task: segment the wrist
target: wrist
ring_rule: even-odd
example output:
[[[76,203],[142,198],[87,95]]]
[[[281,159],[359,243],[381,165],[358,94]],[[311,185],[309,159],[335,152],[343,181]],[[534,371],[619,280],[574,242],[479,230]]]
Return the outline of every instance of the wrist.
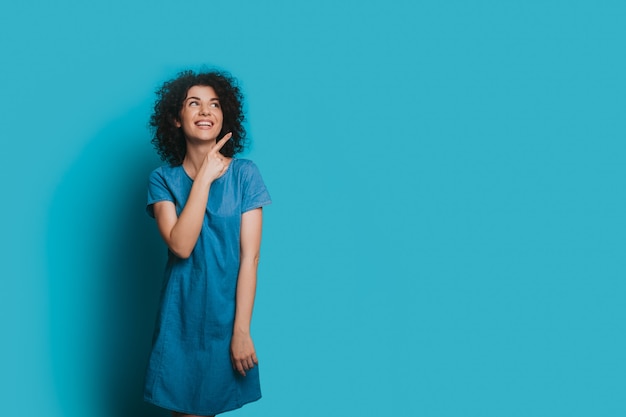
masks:
[[[250,335],[250,326],[242,323],[235,323],[233,329],[233,333],[235,333],[239,335]]]

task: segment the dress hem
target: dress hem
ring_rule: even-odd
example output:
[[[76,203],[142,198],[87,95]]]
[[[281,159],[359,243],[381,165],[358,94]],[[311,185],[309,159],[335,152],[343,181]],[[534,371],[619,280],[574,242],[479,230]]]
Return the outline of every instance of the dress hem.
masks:
[[[166,405],[146,396],[143,397],[144,401],[159,407],[170,411],[174,411],[179,413],[190,414],[201,416],[212,416],[226,412],[238,409],[242,407],[247,404],[257,401],[263,397],[260,394],[258,397],[248,400],[228,408],[224,409],[220,411],[207,411],[203,410],[201,411],[186,409],[179,408],[172,406]]]

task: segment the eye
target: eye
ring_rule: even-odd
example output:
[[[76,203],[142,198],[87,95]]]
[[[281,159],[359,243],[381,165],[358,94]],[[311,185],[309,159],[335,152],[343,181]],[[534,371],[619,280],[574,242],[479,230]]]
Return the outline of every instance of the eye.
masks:
[[[211,107],[215,108],[219,108],[220,106],[218,102],[213,102],[212,104],[211,102]]]
[[[189,101],[188,105],[191,106],[195,106],[199,105],[199,102],[194,100],[190,101]]]

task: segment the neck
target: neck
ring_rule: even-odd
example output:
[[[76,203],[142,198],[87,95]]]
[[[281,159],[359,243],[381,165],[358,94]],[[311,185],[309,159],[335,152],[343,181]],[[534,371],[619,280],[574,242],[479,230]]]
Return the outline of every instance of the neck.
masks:
[[[211,151],[215,145],[215,143],[207,143],[197,144],[191,143],[187,140],[187,147],[185,156],[183,160],[183,166],[188,174],[193,178],[194,178],[202,165],[206,157],[207,153]]]
[[[182,165],[186,173],[194,180],[204,162],[207,155],[216,145],[216,143],[191,144],[188,140],[187,145],[186,153],[182,163]],[[222,157],[228,166],[232,159],[231,157]]]

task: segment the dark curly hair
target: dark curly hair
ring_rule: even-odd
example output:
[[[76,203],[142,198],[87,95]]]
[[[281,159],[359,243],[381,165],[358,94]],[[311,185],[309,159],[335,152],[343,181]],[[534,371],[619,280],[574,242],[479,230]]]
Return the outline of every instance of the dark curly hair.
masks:
[[[155,147],[162,160],[174,165],[182,164],[186,151],[186,142],[183,130],[175,125],[180,116],[180,112],[189,89],[194,86],[208,86],[213,88],[219,99],[223,114],[223,124],[218,139],[229,132],[233,133],[231,139],[223,145],[220,151],[225,157],[231,157],[245,149],[246,133],[243,123],[245,118],[243,107],[243,95],[235,78],[223,71],[195,72],[188,70],[180,73],[175,79],[165,82],[161,88],[156,91],[157,99],[149,123],[154,135],[151,142]]]

